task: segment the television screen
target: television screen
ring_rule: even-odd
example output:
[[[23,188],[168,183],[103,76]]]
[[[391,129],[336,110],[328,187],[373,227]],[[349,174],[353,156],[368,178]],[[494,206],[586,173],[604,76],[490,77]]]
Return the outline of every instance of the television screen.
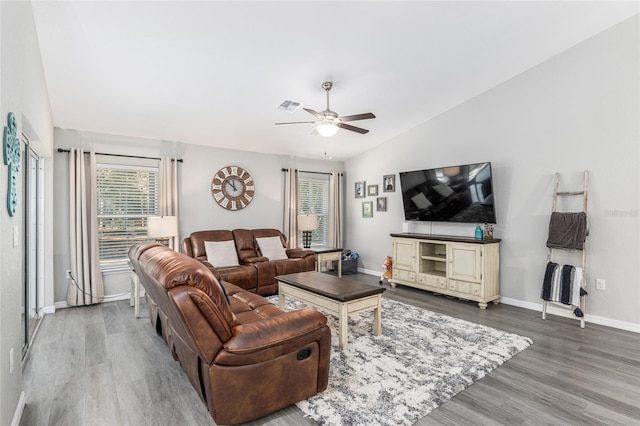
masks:
[[[440,221],[474,223],[496,223],[492,183],[491,162],[482,163],[404,172],[399,173],[406,221]]]

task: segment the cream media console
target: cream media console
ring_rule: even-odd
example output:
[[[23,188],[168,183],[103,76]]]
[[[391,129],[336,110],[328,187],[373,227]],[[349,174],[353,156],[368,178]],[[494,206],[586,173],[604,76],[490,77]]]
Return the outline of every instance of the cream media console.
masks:
[[[417,288],[478,302],[478,307],[486,310],[488,302],[499,303],[499,247],[500,239],[478,240],[472,238],[403,233],[401,234],[390,234],[393,241],[393,273],[390,282],[393,288],[398,284]]]

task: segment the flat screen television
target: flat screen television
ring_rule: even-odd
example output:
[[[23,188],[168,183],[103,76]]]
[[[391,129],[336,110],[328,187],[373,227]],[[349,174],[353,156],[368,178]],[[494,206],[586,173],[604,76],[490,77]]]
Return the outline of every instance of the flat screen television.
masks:
[[[406,221],[436,221],[474,223],[496,223],[491,167],[491,162],[480,163],[404,172],[399,174],[403,200],[404,212]]]

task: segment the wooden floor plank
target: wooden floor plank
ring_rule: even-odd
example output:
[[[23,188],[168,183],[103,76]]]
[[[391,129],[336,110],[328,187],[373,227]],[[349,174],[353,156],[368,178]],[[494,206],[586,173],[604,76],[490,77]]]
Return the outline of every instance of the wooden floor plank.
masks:
[[[576,321],[551,315],[544,321],[539,318],[541,313],[501,304],[490,304],[487,310],[478,309],[477,304],[406,287],[391,288],[386,284],[386,297],[436,312],[533,338],[534,344],[420,420],[416,425],[552,425],[583,424],[640,425],[640,335],[589,323],[582,330]],[[45,317],[24,368],[26,405],[20,425],[178,425],[214,425],[212,419],[182,370],[149,322],[146,304],[142,300],[141,319],[136,319],[127,299],[89,307],[63,309]],[[255,426],[314,425],[294,405],[248,424]],[[378,286],[376,276],[357,274],[348,278]]]

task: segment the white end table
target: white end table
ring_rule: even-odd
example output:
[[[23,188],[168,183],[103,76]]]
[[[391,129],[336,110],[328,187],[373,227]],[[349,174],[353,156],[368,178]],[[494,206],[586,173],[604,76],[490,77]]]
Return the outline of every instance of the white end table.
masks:
[[[321,271],[321,264],[324,263],[335,260],[338,261],[338,276],[341,277],[342,275],[342,264],[341,260],[342,248],[322,247],[312,247],[311,250],[315,251],[316,263],[316,271],[319,272]]]

